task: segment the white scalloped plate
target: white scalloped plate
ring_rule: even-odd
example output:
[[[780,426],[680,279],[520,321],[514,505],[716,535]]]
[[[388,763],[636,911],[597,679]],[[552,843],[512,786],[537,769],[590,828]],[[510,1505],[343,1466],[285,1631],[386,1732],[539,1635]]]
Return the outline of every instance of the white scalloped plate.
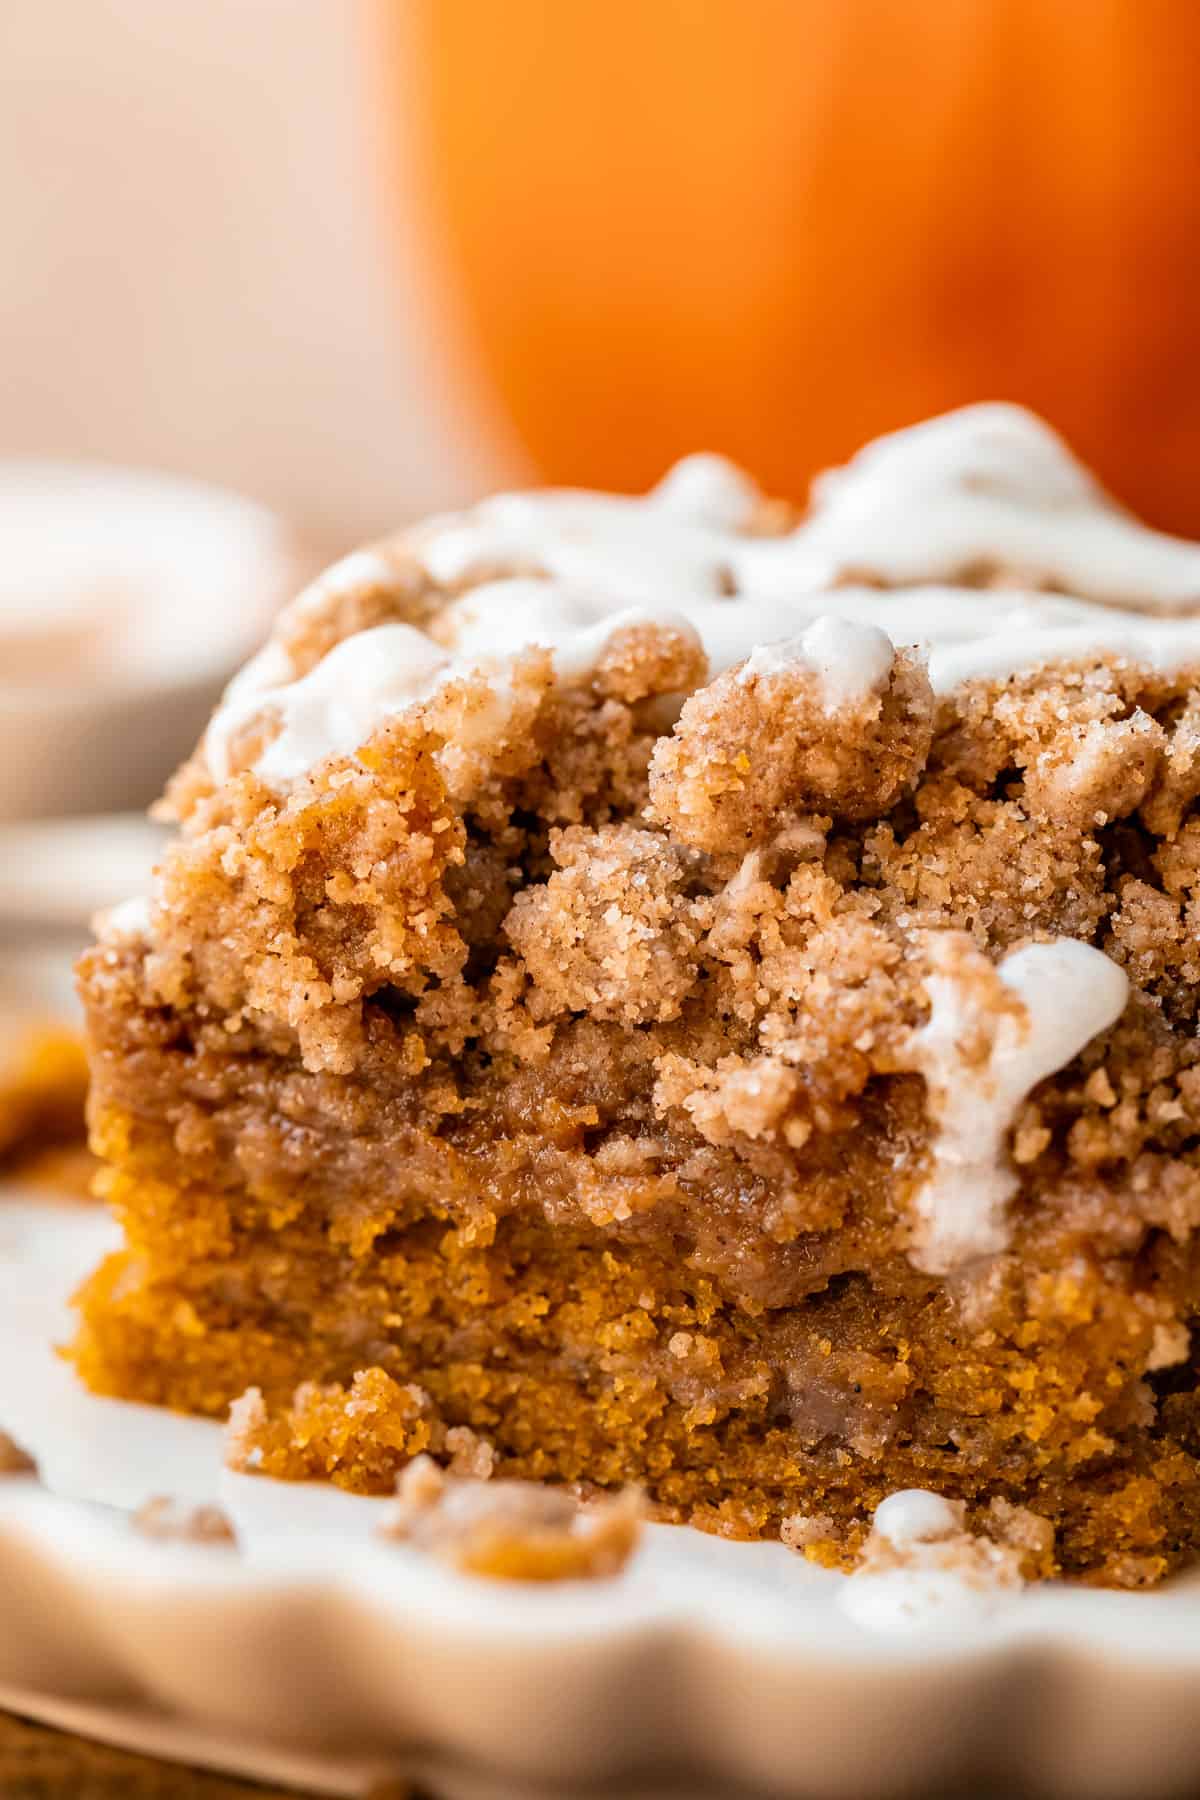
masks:
[[[898,1635],[866,1632],[838,1604],[843,1578],[813,1569],[775,1544],[739,1545],[659,1526],[618,1581],[534,1589],[465,1579],[371,1535],[379,1504],[322,1487],[287,1486],[223,1471],[215,1425],[84,1395],[49,1346],[67,1332],[66,1293],[112,1241],[115,1229],[99,1209],[6,1191],[0,1192],[0,1422],[37,1456],[44,1486],[21,1477],[0,1482],[0,1703],[128,1744],[340,1794],[361,1790],[365,1771],[435,1759],[443,1792],[482,1799],[518,1779],[576,1793],[643,1771],[692,1772],[687,1779],[799,1795],[896,1795],[917,1785],[986,1778],[1096,1799],[1171,1793],[1200,1771],[1200,1577],[1174,1582],[1148,1596],[1052,1587],[1026,1591],[989,1619]],[[220,1501],[236,1521],[242,1551],[149,1542],[132,1529],[124,1510],[159,1492]]]

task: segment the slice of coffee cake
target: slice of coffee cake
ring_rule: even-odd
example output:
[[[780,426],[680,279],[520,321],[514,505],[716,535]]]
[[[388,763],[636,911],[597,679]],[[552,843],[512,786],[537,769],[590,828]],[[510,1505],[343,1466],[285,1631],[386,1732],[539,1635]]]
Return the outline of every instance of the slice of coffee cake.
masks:
[[[643,500],[556,492],[499,498],[347,559],[299,598],[230,692],[167,800],[180,828],[146,909],[121,908],[81,966],[93,1054],[92,1131],[126,1241],[84,1287],[74,1362],[95,1390],[220,1416],[239,1395],[237,1443],[250,1466],[382,1492],[417,1453],[585,1487],[641,1483],[660,1515],[747,1537],[818,1516],[830,1555],[851,1555],[889,1490],[933,1487],[982,1522],[997,1505],[1040,1514],[1041,1565],[1129,1586],[1154,1580],[1197,1550],[1200,1423],[1192,1329],[1200,1300],[1200,549],[1146,530],[1111,504],[1048,429],[1014,408],[982,406],[883,440],[817,485],[808,514],[791,516],[716,457],[688,460]]]

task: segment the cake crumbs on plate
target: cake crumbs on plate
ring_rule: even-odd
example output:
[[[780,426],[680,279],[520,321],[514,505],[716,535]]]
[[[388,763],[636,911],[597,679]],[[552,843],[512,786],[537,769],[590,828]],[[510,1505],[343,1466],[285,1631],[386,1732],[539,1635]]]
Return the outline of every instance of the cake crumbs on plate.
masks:
[[[497,1459],[495,1448],[491,1441],[464,1425],[447,1429],[445,1436],[445,1447],[450,1453],[449,1472],[451,1476],[487,1481],[493,1476]]]
[[[22,1174],[44,1154],[76,1152],[79,1167],[90,1174],[93,1165],[84,1153],[85,1125],[84,1108],[88,1082],[87,1054],[80,1033],[50,1020],[0,1018],[0,1165],[18,1169]],[[78,1184],[78,1172],[73,1168],[69,1172]]]
[[[230,1402],[224,1434],[224,1462],[229,1469],[239,1472],[247,1472],[260,1466],[263,1459],[263,1449],[259,1439],[267,1421],[268,1414],[261,1390],[256,1387],[250,1387]]]
[[[0,1427],[0,1476],[36,1473],[36,1464],[33,1458],[23,1449],[19,1443]]]
[[[1053,1559],[1054,1527],[1024,1506],[1015,1506],[999,1498],[992,1500],[981,1529],[970,1529],[965,1504],[924,1490],[905,1490],[890,1494],[878,1507],[852,1577],[871,1577],[899,1569],[952,1574],[973,1588],[1019,1588],[1028,1576],[1042,1575]]]
[[[148,1498],[132,1517],[132,1526],[143,1536],[157,1540],[209,1544],[237,1545],[236,1533],[224,1510],[212,1504],[192,1505],[171,1495],[161,1494]]]
[[[780,1540],[787,1548],[813,1562],[825,1566],[838,1566],[842,1558],[841,1537],[836,1520],[831,1515],[795,1513],[784,1517],[780,1527]]]
[[[1029,1545],[1042,1537],[1030,1521],[1006,1516],[990,1521],[997,1535],[969,1528],[964,1504],[923,1489],[895,1491],[879,1504],[857,1565],[836,1597],[839,1608],[864,1629],[886,1633],[929,1630],[957,1632],[982,1627],[1023,1590],[1032,1560]]]
[[[381,1538],[409,1544],[450,1564],[461,1572],[503,1580],[544,1582],[615,1577],[625,1566],[639,1543],[643,1513],[642,1496],[632,1487],[613,1497],[582,1505],[566,1491],[517,1480],[480,1480],[447,1473],[427,1454],[416,1457],[398,1479],[396,1495],[378,1529]]]

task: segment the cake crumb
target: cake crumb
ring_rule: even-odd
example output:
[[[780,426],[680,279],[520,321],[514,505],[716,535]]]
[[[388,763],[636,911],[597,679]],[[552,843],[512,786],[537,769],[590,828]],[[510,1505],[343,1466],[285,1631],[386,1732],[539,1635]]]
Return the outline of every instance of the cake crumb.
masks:
[[[989,1502],[988,1519],[997,1539],[1020,1554],[1022,1574],[1027,1579],[1044,1578],[1053,1575],[1056,1535],[1051,1521],[1027,1507],[1013,1503],[999,1495]]]
[[[594,832],[575,827],[550,835],[550,853],[557,866],[544,884],[532,884],[517,896],[504,926],[534,985],[534,1001],[538,1018],[562,1011],[590,1009],[597,1018],[621,1020],[628,1025],[675,1020],[696,982],[696,950],[710,909],[688,896],[688,885],[696,859],[658,834],[627,826],[606,826]]]
[[[685,844],[709,852],[739,855],[777,833],[784,815],[826,810],[854,819],[878,816],[916,784],[931,746],[933,700],[922,660],[907,651],[894,656],[888,644],[887,665],[863,692],[852,689],[827,707],[823,680],[808,658],[758,652],[686,699],[674,731],[656,744],[650,771],[651,814]]]
[[[445,1472],[426,1454],[413,1459],[398,1479],[395,1497],[378,1529],[382,1538],[411,1544],[463,1572],[502,1580],[545,1581],[610,1578],[620,1572],[633,1554],[640,1536],[643,1507],[641,1492],[633,1488],[585,1507],[564,1490],[521,1481],[475,1479]]]
[[[259,1467],[263,1460],[262,1434],[268,1422],[268,1413],[261,1389],[251,1386],[231,1402],[224,1438],[224,1459],[227,1468],[239,1472],[248,1472]]]
[[[0,1475],[13,1475],[31,1473],[36,1473],[36,1462],[5,1430],[0,1429]]]
[[[199,1544],[237,1544],[236,1534],[227,1516],[219,1507],[209,1504],[193,1506],[170,1495],[156,1495],[147,1500],[133,1516],[132,1524],[143,1535],[157,1540],[189,1542]]]
[[[797,1512],[784,1518],[780,1527],[780,1538],[785,1547],[811,1561],[826,1564],[837,1562],[839,1556],[837,1523],[830,1514],[808,1514]]]
[[[1180,1365],[1189,1358],[1191,1343],[1191,1333],[1188,1325],[1179,1319],[1168,1322],[1156,1324],[1146,1365],[1148,1373]]]
[[[468,1427],[456,1426],[446,1431],[445,1446],[452,1456],[447,1468],[451,1476],[486,1481],[493,1477],[496,1461],[496,1452],[492,1443]]]
[[[24,1176],[26,1163],[43,1152],[67,1147],[82,1149],[85,1133],[84,1107],[89,1080],[85,1048],[76,1031],[50,1020],[9,1018],[0,1023],[0,1164],[19,1166]]]

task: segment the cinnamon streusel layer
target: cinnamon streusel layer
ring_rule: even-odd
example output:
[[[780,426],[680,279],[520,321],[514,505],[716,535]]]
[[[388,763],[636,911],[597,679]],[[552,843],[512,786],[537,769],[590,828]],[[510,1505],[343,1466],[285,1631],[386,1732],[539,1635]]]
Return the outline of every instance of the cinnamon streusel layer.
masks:
[[[247,1467],[383,1492],[417,1454],[452,1460],[469,1440],[497,1474],[611,1489],[638,1482],[660,1515],[747,1537],[819,1516],[823,1555],[851,1557],[890,1490],[932,1487],[981,1525],[1005,1506],[1037,1515],[1035,1566],[1131,1586],[1156,1580],[1200,1545],[1195,1321],[1200,1300],[1200,957],[1200,548],[1147,531],[1112,505],[1047,429],[1015,408],[984,406],[885,439],[818,484],[804,516],[771,505],[719,458],[690,459],[644,500],[574,494],[507,496],[347,559],[299,599],[231,691],[167,800],[180,828],[147,906],[118,909],[80,969],[93,1054],[92,1134],[127,1241],[83,1289],[75,1365],[95,1389],[218,1416],[242,1393],[237,1454]]]

